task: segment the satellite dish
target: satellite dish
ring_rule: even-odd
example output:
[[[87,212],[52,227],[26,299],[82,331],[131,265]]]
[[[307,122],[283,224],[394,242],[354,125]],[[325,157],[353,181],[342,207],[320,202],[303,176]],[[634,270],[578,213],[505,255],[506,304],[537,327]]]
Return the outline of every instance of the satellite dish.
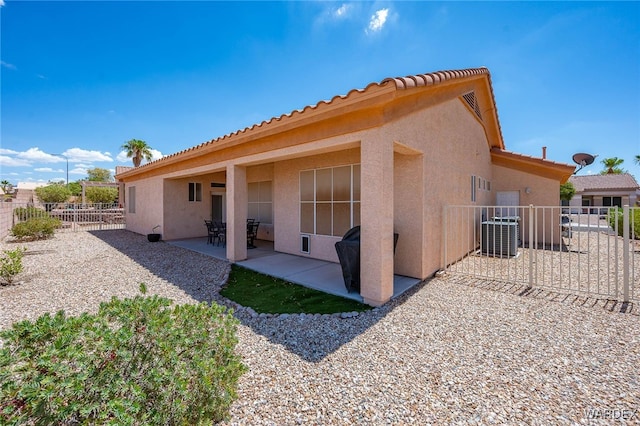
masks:
[[[575,153],[572,158],[575,163],[580,166],[574,173],[575,174],[583,168],[593,163],[597,155],[593,155],[586,153]]]

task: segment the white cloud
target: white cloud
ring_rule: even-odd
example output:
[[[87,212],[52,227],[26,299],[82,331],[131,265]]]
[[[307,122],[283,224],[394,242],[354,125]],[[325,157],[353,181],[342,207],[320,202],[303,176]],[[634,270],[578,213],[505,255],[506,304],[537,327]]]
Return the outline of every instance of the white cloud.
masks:
[[[5,4],[4,0],[0,0],[0,7],[3,7]]]
[[[34,168],[34,171],[39,172],[51,172],[60,173],[64,173],[65,171],[61,169],[54,169],[47,167],[43,167],[45,168]]]
[[[70,162],[112,162],[113,160],[111,156],[107,154],[103,153],[99,151],[94,151],[86,150],[79,148],[73,148],[66,150],[63,154],[68,157]]]
[[[11,157],[4,155],[0,155],[0,164],[1,166],[10,167],[16,167],[31,166],[31,163],[29,161],[12,157]]]
[[[157,160],[163,158],[164,156],[160,151],[153,149],[151,149],[152,157],[153,160]]]
[[[7,149],[0,148],[0,155],[7,155],[16,154],[19,152],[11,150]]]
[[[371,16],[368,27],[367,34],[369,30],[372,32],[377,32],[381,30],[384,26],[387,20],[389,12],[389,9],[385,8],[386,9],[381,9],[377,11]]]
[[[0,65],[3,67],[13,70],[17,70],[17,67],[14,65],[10,63],[8,63],[4,61],[0,61]],[[1,1],[3,0],[0,0]]]
[[[91,167],[84,168],[86,167],[76,167],[70,170],[69,169],[69,174],[72,175],[80,175],[87,176],[87,170]]]
[[[343,3],[338,6],[334,5],[336,4],[324,5],[321,12],[314,21],[314,26],[319,29],[324,27],[327,25],[331,25],[355,18],[361,8],[357,3]]]
[[[16,157],[33,162],[41,162],[50,163],[63,162],[66,160],[61,157],[46,153],[37,147],[33,147],[35,148],[30,148],[26,151],[17,153]]]
[[[339,8],[335,9],[332,14],[334,18],[338,19],[342,19],[346,17],[352,9],[352,5],[346,4],[342,4]]]

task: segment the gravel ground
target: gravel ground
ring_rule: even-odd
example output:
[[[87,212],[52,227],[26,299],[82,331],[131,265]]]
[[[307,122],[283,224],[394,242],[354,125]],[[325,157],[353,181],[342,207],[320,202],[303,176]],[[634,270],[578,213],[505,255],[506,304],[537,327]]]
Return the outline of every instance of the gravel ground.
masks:
[[[390,304],[352,318],[305,316],[259,317],[241,309],[237,314],[241,321],[238,350],[250,370],[239,381],[239,399],[233,404],[228,425],[365,424],[599,424],[588,416],[599,416],[601,424],[612,424],[612,418],[640,425],[640,377],[637,370],[640,357],[640,318],[637,307],[522,288],[517,286],[448,276],[429,280]],[[151,244],[143,237],[122,230],[97,233],[60,233],[52,240],[20,244],[29,248],[20,285],[0,288],[1,313],[0,328],[6,328],[14,321],[63,308],[70,313],[95,310],[100,302],[114,296],[135,296],[139,282],[146,282],[150,292],[169,297],[180,303],[219,300],[217,291],[229,269],[226,263],[164,243]],[[15,244],[1,242],[0,249],[14,248]]]

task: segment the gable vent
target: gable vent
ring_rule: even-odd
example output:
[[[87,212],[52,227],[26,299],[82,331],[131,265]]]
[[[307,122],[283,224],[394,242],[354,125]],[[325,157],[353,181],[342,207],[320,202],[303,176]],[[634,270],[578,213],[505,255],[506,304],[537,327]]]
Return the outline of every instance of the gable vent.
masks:
[[[474,90],[463,95],[462,97],[464,100],[475,113],[480,120],[482,120],[482,118],[479,105]]]

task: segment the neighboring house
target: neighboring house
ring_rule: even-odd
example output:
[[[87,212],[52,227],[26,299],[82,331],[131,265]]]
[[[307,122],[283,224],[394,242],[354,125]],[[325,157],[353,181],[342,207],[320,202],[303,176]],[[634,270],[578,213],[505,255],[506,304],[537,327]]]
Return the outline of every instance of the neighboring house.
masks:
[[[227,258],[233,262],[247,258],[246,218],[261,220],[259,239],[273,240],[275,251],[338,262],[334,245],[350,227],[361,225],[361,297],[370,305],[382,305],[393,296],[393,273],[423,279],[440,269],[443,211],[445,205],[493,205],[498,201],[508,204],[558,205],[559,184],[566,181],[575,167],[505,151],[489,72],[485,67],[387,79],[279,117],[196,146],[133,169],[117,172],[127,215],[127,229],[144,235],[160,224],[164,240],[206,236],[203,219],[219,218],[227,222]],[[393,232],[400,234],[395,257],[393,251]],[[459,257],[468,252],[470,247],[453,248]]]
[[[627,173],[622,174],[611,174],[571,176],[569,180],[575,187],[576,193],[569,203],[572,212],[576,211],[597,213],[600,207],[607,207],[616,206],[621,207],[625,205],[635,206],[638,201],[638,191],[640,191],[640,187],[634,177]]]

